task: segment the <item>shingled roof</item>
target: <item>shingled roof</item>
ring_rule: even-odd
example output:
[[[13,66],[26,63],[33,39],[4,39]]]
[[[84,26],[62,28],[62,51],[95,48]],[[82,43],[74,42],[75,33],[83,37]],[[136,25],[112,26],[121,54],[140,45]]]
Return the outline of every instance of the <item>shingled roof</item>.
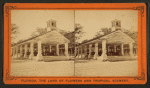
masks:
[[[46,34],[52,31],[48,31],[48,32],[42,34],[34,37],[29,38],[25,40],[18,43],[16,43],[13,45],[10,46],[15,46],[15,45],[23,43],[30,40],[34,39],[38,37]]]
[[[116,30],[114,31],[109,33],[105,35],[100,36],[89,40],[83,43],[81,43],[78,45],[76,46],[79,46],[89,42],[100,38],[108,35],[113,33],[117,31],[123,31],[121,30]],[[123,33],[125,34],[124,31]],[[126,35],[128,36],[127,33]],[[129,37],[132,39],[130,36]]]

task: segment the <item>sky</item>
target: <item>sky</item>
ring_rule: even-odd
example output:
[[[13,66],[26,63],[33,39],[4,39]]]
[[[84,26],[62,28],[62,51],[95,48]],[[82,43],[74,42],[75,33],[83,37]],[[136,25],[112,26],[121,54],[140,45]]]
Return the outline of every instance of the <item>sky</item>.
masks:
[[[11,10],[11,23],[16,24],[19,28],[19,32],[20,32],[18,36],[14,42],[16,42],[21,39],[25,39],[29,38],[32,32],[36,31],[37,26],[38,27],[45,28],[47,27],[47,21],[51,19],[56,20],[57,22],[56,24],[59,29],[67,31],[74,31],[74,11],[72,10]]]
[[[102,28],[111,28],[112,25],[111,22],[112,21],[115,19],[121,20],[121,27],[127,30],[133,31],[137,32],[138,28],[138,11],[132,10],[76,10],[75,13],[75,22],[78,23],[83,26],[83,31],[86,32],[85,35],[77,42],[81,42],[86,39],[91,39],[95,36],[96,32],[97,32]]]
[[[47,21],[51,19],[56,20],[57,22],[56,24],[59,29],[67,31],[74,31],[74,23],[78,23],[83,26],[83,31],[85,32],[84,36],[77,42],[81,42],[86,39],[90,39],[94,37],[96,33],[97,32],[103,27],[107,28],[111,28],[112,24],[110,23],[115,19],[121,20],[121,27],[127,30],[133,31],[137,31],[138,27],[138,11],[134,10],[74,10],[76,11],[72,10],[11,10],[11,23],[12,23],[16,24],[19,28],[19,31],[20,33],[14,42],[16,42],[21,39],[25,39],[29,38],[32,32],[36,31],[37,26],[38,27],[45,28],[47,27]]]

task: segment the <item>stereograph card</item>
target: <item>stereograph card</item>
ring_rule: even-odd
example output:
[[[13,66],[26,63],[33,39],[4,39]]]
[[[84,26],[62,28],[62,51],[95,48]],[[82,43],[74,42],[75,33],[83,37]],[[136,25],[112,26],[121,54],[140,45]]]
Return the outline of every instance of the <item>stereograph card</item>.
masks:
[[[76,3],[6,3],[4,6],[4,59],[3,80],[5,84],[145,84],[147,81],[147,63],[146,52],[147,48],[146,43],[146,5],[143,3]]]

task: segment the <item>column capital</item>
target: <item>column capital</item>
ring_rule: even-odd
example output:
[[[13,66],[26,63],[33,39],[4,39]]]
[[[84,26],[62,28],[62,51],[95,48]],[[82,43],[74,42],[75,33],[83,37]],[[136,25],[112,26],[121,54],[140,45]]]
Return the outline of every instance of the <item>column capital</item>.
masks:
[[[34,44],[34,42],[30,42],[30,45]],[[37,42],[38,42],[38,41],[37,40]]]
[[[96,41],[95,46],[98,47],[98,42],[97,43]]]
[[[103,39],[102,42],[106,42],[106,39]]]
[[[89,46],[92,46],[92,44],[89,44]]]

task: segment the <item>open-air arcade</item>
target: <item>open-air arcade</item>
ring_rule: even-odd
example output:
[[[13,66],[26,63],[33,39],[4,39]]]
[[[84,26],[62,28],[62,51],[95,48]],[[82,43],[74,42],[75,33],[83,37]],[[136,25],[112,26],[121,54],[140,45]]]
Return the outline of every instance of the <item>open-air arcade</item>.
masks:
[[[48,21],[47,22],[47,33],[31,38],[30,38],[26,40],[16,44],[11,47],[12,50],[11,51],[12,58],[16,58],[31,59],[38,61],[45,59],[45,60],[47,59],[54,60],[69,59],[69,54],[73,55],[73,51],[72,47],[69,47],[68,44],[69,43],[71,42],[65,37],[61,34],[59,32],[58,28],[56,26],[56,21],[54,20],[50,20]]]
[[[112,23],[112,32],[106,35],[103,34],[103,32],[102,32],[102,36],[92,39],[75,47],[75,49],[74,51],[73,47],[69,47],[68,45],[70,42],[68,39],[61,34],[60,34],[58,29],[56,26],[56,21],[54,20],[50,20],[48,21],[47,22],[47,33],[31,38],[16,44],[11,47],[12,50],[11,51],[12,58],[19,58],[32,59],[38,61],[45,59],[55,60],[59,60],[70,59],[69,54],[74,55],[76,59],[91,59],[103,61],[108,60],[123,60],[125,56],[126,57],[128,57],[125,59],[135,59],[134,55],[135,56],[137,56],[137,47],[134,47],[132,44],[136,42],[121,30],[121,21],[119,20],[113,20]]]
[[[108,61],[119,60],[127,60],[136,59],[137,53],[137,47],[134,47],[133,44],[134,43],[136,42],[121,30],[121,21],[119,20],[113,20],[112,23],[112,32],[106,35],[103,34],[103,32],[102,32],[102,36],[100,36],[100,37],[89,40],[84,43],[82,43],[75,48],[76,58],[81,59],[92,59],[102,61],[110,60]]]
[[[47,21],[47,33],[31,38],[11,46],[11,58],[12,56],[11,63],[11,75],[16,76],[75,76],[128,76],[133,76],[137,75],[138,71],[137,66],[137,54],[137,47],[132,46],[134,45],[132,44],[136,42],[121,30],[121,22],[120,20],[116,20],[112,21],[112,32],[104,36],[102,31],[102,36],[97,38],[92,39],[84,43],[77,45],[74,50],[74,48],[69,46],[70,41],[60,33],[56,26],[56,21],[52,20],[48,20],[50,21]],[[74,55],[74,60],[69,60],[72,54],[73,57]],[[107,62],[105,61],[123,61],[121,62]],[[83,64],[79,62],[83,60]],[[128,61],[130,60],[136,60],[134,61]],[[37,61],[42,61],[40,62],[35,62]]]

